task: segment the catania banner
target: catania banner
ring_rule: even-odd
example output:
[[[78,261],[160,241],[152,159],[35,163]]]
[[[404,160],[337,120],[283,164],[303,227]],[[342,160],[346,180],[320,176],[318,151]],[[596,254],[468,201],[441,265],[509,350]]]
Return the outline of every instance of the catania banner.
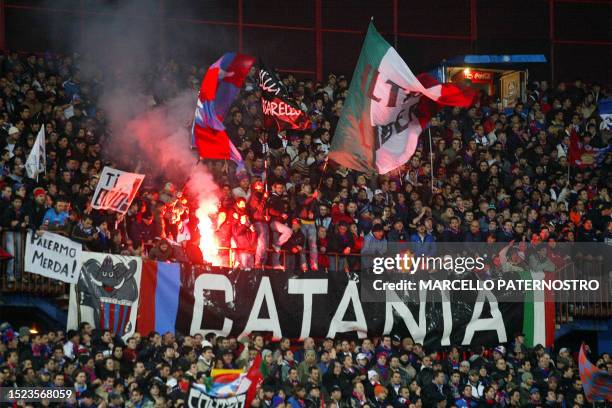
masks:
[[[433,347],[455,344],[471,345],[504,343],[511,340],[515,333],[532,331],[537,319],[520,303],[505,302],[491,291],[479,291],[471,298],[447,293],[420,291],[415,299],[402,299],[394,295],[387,296],[386,301],[367,303],[362,301],[358,282],[349,280],[342,274],[314,274],[295,276],[274,271],[235,271],[222,268],[207,268],[175,263],[162,263],[112,255],[89,253],[91,259],[84,261],[79,280],[71,289],[68,328],[76,328],[80,322],[86,321],[101,329],[110,329],[126,338],[136,331],[146,334],[152,331],[188,334],[215,332],[221,335],[241,336],[258,331],[269,332],[275,338],[288,337],[292,338],[349,336],[361,338],[391,333],[410,336],[417,342]],[[433,295],[440,297],[440,301],[426,300]]]

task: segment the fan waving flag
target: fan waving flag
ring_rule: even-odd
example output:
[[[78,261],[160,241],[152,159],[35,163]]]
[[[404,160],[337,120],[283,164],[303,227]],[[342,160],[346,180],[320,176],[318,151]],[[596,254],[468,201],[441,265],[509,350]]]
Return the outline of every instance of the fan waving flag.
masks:
[[[262,359],[260,353],[252,362],[250,367],[246,373],[239,370],[221,370],[223,373],[219,373],[219,370],[214,369],[204,385],[193,383],[188,397],[189,407],[210,407],[243,408],[250,408],[252,403],[255,399],[259,387],[263,381],[263,379],[260,369]]]
[[[582,344],[579,355],[579,368],[580,378],[582,382],[586,398],[589,402],[598,401],[603,401],[612,402],[612,376],[605,371],[600,369],[589,361],[586,354],[585,345]]]
[[[238,164],[242,163],[242,157],[227,135],[223,122],[229,109],[239,92],[251,67],[254,62],[254,58],[241,54],[227,53],[210,66],[204,77],[199,93],[192,132],[192,145],[196,147],[199,153],[200,157],[210,159],[230,159]]]
[[[33,179],[37,179],[39,174],[46,172],[46,166],[45,127],[42,123],[34,144],[28,157],[25,164],[25,167],[28,177]]]
[[[307,130],[311,125],[305,112],[301,110],[297,104],[289,99],[288,91],[282,82],[278,79],[277,75],[262,64],[261,65],[259,75],[259,85],[262,92],[262,96],[261,100],[263,113],[266,121],[266,127],[270,127],[274,122],[279,130],[285,130],[289,129],[296,130]]]
[[[407,162],[416,150],[419,135],[425,127],[437,105],[467,107],[471,105],[475,95],[474,90],[461,88],[452,84],[439,84],[431,76],[425,75],[416,77],[399,55],[384,39],[371,22],[354,72],[345,104],[335,132],[329,157],[342,166],[365,172],[376,170],[381,174],[387,173]]]

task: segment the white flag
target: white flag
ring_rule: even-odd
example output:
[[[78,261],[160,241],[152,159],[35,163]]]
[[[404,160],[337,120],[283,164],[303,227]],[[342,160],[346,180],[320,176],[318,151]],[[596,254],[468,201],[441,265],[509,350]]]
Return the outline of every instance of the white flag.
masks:
[[[46,173],[46,160],[45,137],[45,127],[42,123],[38,134],[35,142],[25,164],[25,166],[28,177],[33,179],[37,178],[40,173]]]

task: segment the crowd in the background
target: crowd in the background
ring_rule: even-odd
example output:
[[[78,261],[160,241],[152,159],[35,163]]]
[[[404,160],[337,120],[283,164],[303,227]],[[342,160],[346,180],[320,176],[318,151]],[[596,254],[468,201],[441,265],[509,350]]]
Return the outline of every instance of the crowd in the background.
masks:
[[[295,345],[287,337],[273,343],[258,333],[240,340],[213,335],[176,336],[171,333],[135,334],[125,341],[108,331],[95,330],[89,323],[82,323],[79,331],[31,333],[28,326],[15,330],[7,322],[0,325],[2,336],[0,344],[0,387],[68,387],[74,391],[74,397],[58,406],[93,408],[143,408],[186,407],[190,384],[210,385],[208,379],[213,369],[241,369],[251,365],[259,353],[262,357],[260,368],[263,382],[251,406],[266,408],[405,408],[435,407],[482,408],[529,407],[581,408],[588,406],[578,371],[575,351],[564,348],[548,350],[541,346],[525,348],[523,333],[517,333],[507,346],[463,348],[454,345],[443,351],[429,349],[407,337],[389,335],[376,339],[325,339],[316,343],[311,337]],[[592,357],[599,368],[612,374],[612,360],[609,353]],[[43,402],[42,407],[57,405]]]
[[[358,254],[380,252],[388,242],[497,242],[546,240],[592,242],[612,241],[608,171],[612,157],[604,148],[609,144],[609,133],[601,130],[596,104],[607,94],[602,86],[577,80],[552,86],[545,81],[529,83],[526,102],[518,100],[508,108],[482,92],[470,109],[446,108],[431,120],[434,185],[427,137],[423,136],[415,155],[403,167],[386,175],[362,174],[325,162],[350,82],[346,77],[330,74],[325,81],[298,80],[290,74],[281,78],[294,100],[309,115],[313,130],[303,132],[264,130],[256,71],[253,67],[242,92],[226,117],[227,134],[242,153],[245,169],[238,172],[232,162],[204,161],[220,187],[219,210],[213,221],[219,246],[237,248],[231,258],[226,250],[222,258],[244,268],[267,266],[307,270],[358,270]],[[200,261],[194,211],[176,214],[175,207],[197,205],[196,201],[176,204],[184,180],[147,180],[126,215],[91,209],[91,198],[102,168],[107,164],[129,171],[135,165],[105,153],[109,124],[98,100],[113,78],[80,71],[80,58],[25,55],[10,52],[2,57],[0,79],[0,224],[3,231],[46,230],[60,233],[82,243],[87,250],[147,256],[159,260]],[[154,67],[142,86],[158,104],[164,102],[183,89],[197,89],[203,70],[170,62]],[[23,167],[41,125],[46,129],[46,171],[35,180],[27,177]],[[591,163],[570,167],[568,159],[571,132],[577,132],[583,151],[598,151]],[[15,256],[16,234],[4,234],[3,247]],[[8,280],[20,272],[9,260]],[[342,254],[340,263],[327,254]]]
[[[584,149],[601,149],[609,145],[609,135],[600,129],[596,105],[607,94],[603,86],[576,81],[550,86],[545,80],[529,84],[526,102],[516,101],[512,107],[503,107],[483,93],[471,109],[445,109],[432,120],[433,192],[428,141],[424,136],[414,157],[405,165],[388,175],[362,174],[325,163],[350,80],[330,73],[325,81],[299,80],[288,74],[282,79],[295,101],[309,114],[313,130],[305,132],[279,132],[263,129],[257,75],[253,68],[243,91],[226,118],[227,133],[243,154],[245,170],[239,171],[225,161],[205,162],[220,187],[219,210],[213,220],[219,245],[236,249],[231,261],[244,268],[264,267],[353,272],[359,268],[357,255],[383,253],[390,242],[509,242],[513,241],[612,242],[609,187],[610,154],[598,155],[591,165],[569,167],[568,156],[571,130],[576,130]],[[78,332],[31,334],[27,328],[14,331],[4,323],[0,348],[0,386],[70,386],[76,393],[69,406],[155,408],[184,406],[189,382],[205,383],[212,368],[243,368],[261,351],[265,381],[253,406],[263,407],[555,407],[581,407],[586,404],[573,350],[526,349],[520,333],[508,345],[487,349],[450,347],[447,351],[431,350],[407,337],[385,336],[379,339],[326,339],[317,344],[310,338],[296,346],[286,339],[271,344],[256,334],[246,343],[230,338],[142,333],[123,342],[114,332],[97,332],[84,322]],[[144,185],[125,216],[92,209],[90,201],[102,168],[107,164],[129,171],[133,168],[104,153],[109,127],[99,99],[111,78],[82,74],[79,58],[9,54],[3,55],[0,66],[0,222],[4,248],[15,257],[7,260],[5,279],[19,278],[16,248],[25,230],[57,232],[82,243],[87,250],[141,256],[163,261],[198,260],[195,212],[173,211],[196,203],[179,201],[181,179]],[[171,62],[154,68],[144,87],[159,104],[186,88],[197,90],[203,71]],[[46,129],[46,172],[36,180],[25,176],[24,165],[41,125]],[[596,363],[612,374],[612,362],[606,353]],[[343,255],[340,264],[330,254]]]

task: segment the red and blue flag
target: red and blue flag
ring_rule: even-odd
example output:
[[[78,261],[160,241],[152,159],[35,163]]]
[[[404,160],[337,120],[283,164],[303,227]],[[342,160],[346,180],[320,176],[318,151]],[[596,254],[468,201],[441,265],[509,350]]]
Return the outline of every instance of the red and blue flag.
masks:
[[[180,292],[181,286],[181,265],[177,263],[169,263],[150,261],[143,261],[141,279],[139,298],[140,300],[136,325],[138,331],[145,334],[155,331],[161,333],[170,332],[174,332],[176,324],[179,307]]]
[[[589,402],[596,401],[605,401],[612,402],[612,376],[609,375],[607,371],[601,370],[589,361],[586,354],[585,346],[584,343],[581,347],[579,355],[579,372],[586,398]]]
[[[239,92],[251,67],[254,63],[254,58],[246,55],[234,53],[227,53],[209,67],[203,79],[199,93],[192,132],[192,146],[197,147],[200,157],[211,159],[229,159],[239,164],[243,161],[240,153],[228,136],[223,122],[232,104]]]

